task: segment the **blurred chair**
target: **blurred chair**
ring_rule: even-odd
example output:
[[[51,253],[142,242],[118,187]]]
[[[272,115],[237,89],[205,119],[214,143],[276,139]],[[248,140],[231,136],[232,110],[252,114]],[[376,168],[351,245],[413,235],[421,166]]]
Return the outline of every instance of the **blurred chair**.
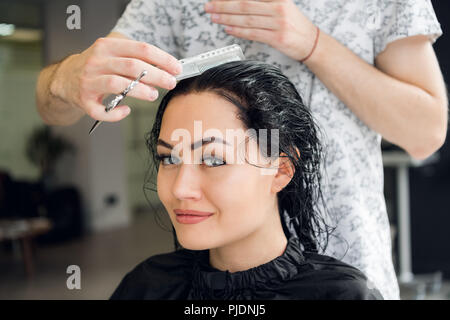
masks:
[[[26,275],[31,279],[34,275],[33,252],[33,239],[37,236],[46,233],[51,230],[51,224],[50,220],[44,217],[35,217],[37,218],[14,219],[0,219],[0,241],[8,240],[13,241],[19,241],[21,245],[23,259]]]

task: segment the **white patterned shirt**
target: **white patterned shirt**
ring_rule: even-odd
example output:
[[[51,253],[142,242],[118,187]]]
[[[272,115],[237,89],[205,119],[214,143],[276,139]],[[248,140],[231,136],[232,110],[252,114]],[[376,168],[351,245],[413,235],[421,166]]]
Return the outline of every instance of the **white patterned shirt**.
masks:
[[[312,112],[325,134],[321,139],[326,150],[325,167],[326,177],[322,183],[326,206],[336,228],[324,253],[348,263],[363,271],[386,299],[399,299],[399,290],[392,259],[390,229],[383,191],[383,167],[381,153],[381,136],[366,125],[323,84],[305,65],[262,43],[236,38],[225,33],[223,25],[212,23],[208,14],[203,11],[206,0],[132,0],[113,30],[136,40],[147,42],[164,50],[179,59],[236,43],[240,45],[247,59],[259,60],[278,66],[297,87],[306,105],[310,106]],[[384,50],[387,44],[398,39],[421,34],[427,35],[432,43],[443,33],[429,0],[293,0],[299,9],[316,25],[323,31],[332,36],[364,60],[373,65],[375,57]]]

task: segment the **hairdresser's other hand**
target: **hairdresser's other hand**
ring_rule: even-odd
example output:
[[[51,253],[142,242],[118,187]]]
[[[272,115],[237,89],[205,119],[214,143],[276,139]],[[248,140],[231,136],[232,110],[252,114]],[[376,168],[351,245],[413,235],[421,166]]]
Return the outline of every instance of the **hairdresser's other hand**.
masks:
[[[130,111],[129,107],[124,105],[118,106],[109,112],[105,112],[105,107],[102,103],[103,98],[109,94],[117,94],[121,92],[144,70],[149,71],[127,96],[131,96],[143,100],[153,101],[157,99],[158,95],[157,87],[168,89],[172,89],[176,84],[174,76],[181,71],[181,65],[177,59],[153,45],[128,39],[108,36],[104,38],[100,38],[82,53],[71,56],[62,62],[56,70],[54,77],[50,85],[51,94],[59,98],[64,102],[82,110],[91,117],[97,120],[108,121],[118,121],[126,117]]]
[[[280,51],[295,60],[301,60],[309,54],[314,44],[316,33],[316,28],[312,22],[305,16],[291,0],[257,0],[253,1],[243,0],[215,0],[205,3],[205,11],[211,14],[211,21],[225,26],[225,31],[229,34],[241,38],[265,43]]]

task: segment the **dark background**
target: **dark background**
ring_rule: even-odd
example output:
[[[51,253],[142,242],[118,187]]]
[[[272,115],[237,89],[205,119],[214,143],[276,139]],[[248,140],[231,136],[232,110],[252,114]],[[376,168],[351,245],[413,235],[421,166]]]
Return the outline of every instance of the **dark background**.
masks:
[[[410,169],[411,215],[411,227],[413,270],[416,274],[432,272],[440,270],[444,272],[445,278],[450,278],[450,141],[448,130],[445,144],[439,151],[440,160],[435,164],[423,167]],[[432,3],[444,34],[436,41],[434,47],[447,84],[450,77],[450,1],[434,0]]]

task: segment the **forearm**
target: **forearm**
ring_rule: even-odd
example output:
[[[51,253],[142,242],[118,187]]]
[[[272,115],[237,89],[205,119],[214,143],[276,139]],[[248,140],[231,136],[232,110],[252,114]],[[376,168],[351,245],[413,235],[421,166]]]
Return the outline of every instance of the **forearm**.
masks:
[[[57,84],[55,82],[57,72],[61,72],[60,66],[73,56],[71,56],[58,63],[53,64],[43,69],[39,75],[36,88],[36,103],[38,112],[45,123],[49,125],[69,125],[78,121],[84,114],[83,110],[71,104],[60,97],[56,92],[56,86],[61,86],[61,83]]]
[[[436,149],[442,144],[442,128],[446,128],[447,118],[447,113],[442,106],[443,102],[417,86],[398,80],[382,72],[362,59],[329,35],[321,33],[316,50],[306,64],[324,84],[331,91],[360,119],[371,128],[379,133],[387,140],[403,148],[414,157],[421,158],[427,157],[431,150]]]

